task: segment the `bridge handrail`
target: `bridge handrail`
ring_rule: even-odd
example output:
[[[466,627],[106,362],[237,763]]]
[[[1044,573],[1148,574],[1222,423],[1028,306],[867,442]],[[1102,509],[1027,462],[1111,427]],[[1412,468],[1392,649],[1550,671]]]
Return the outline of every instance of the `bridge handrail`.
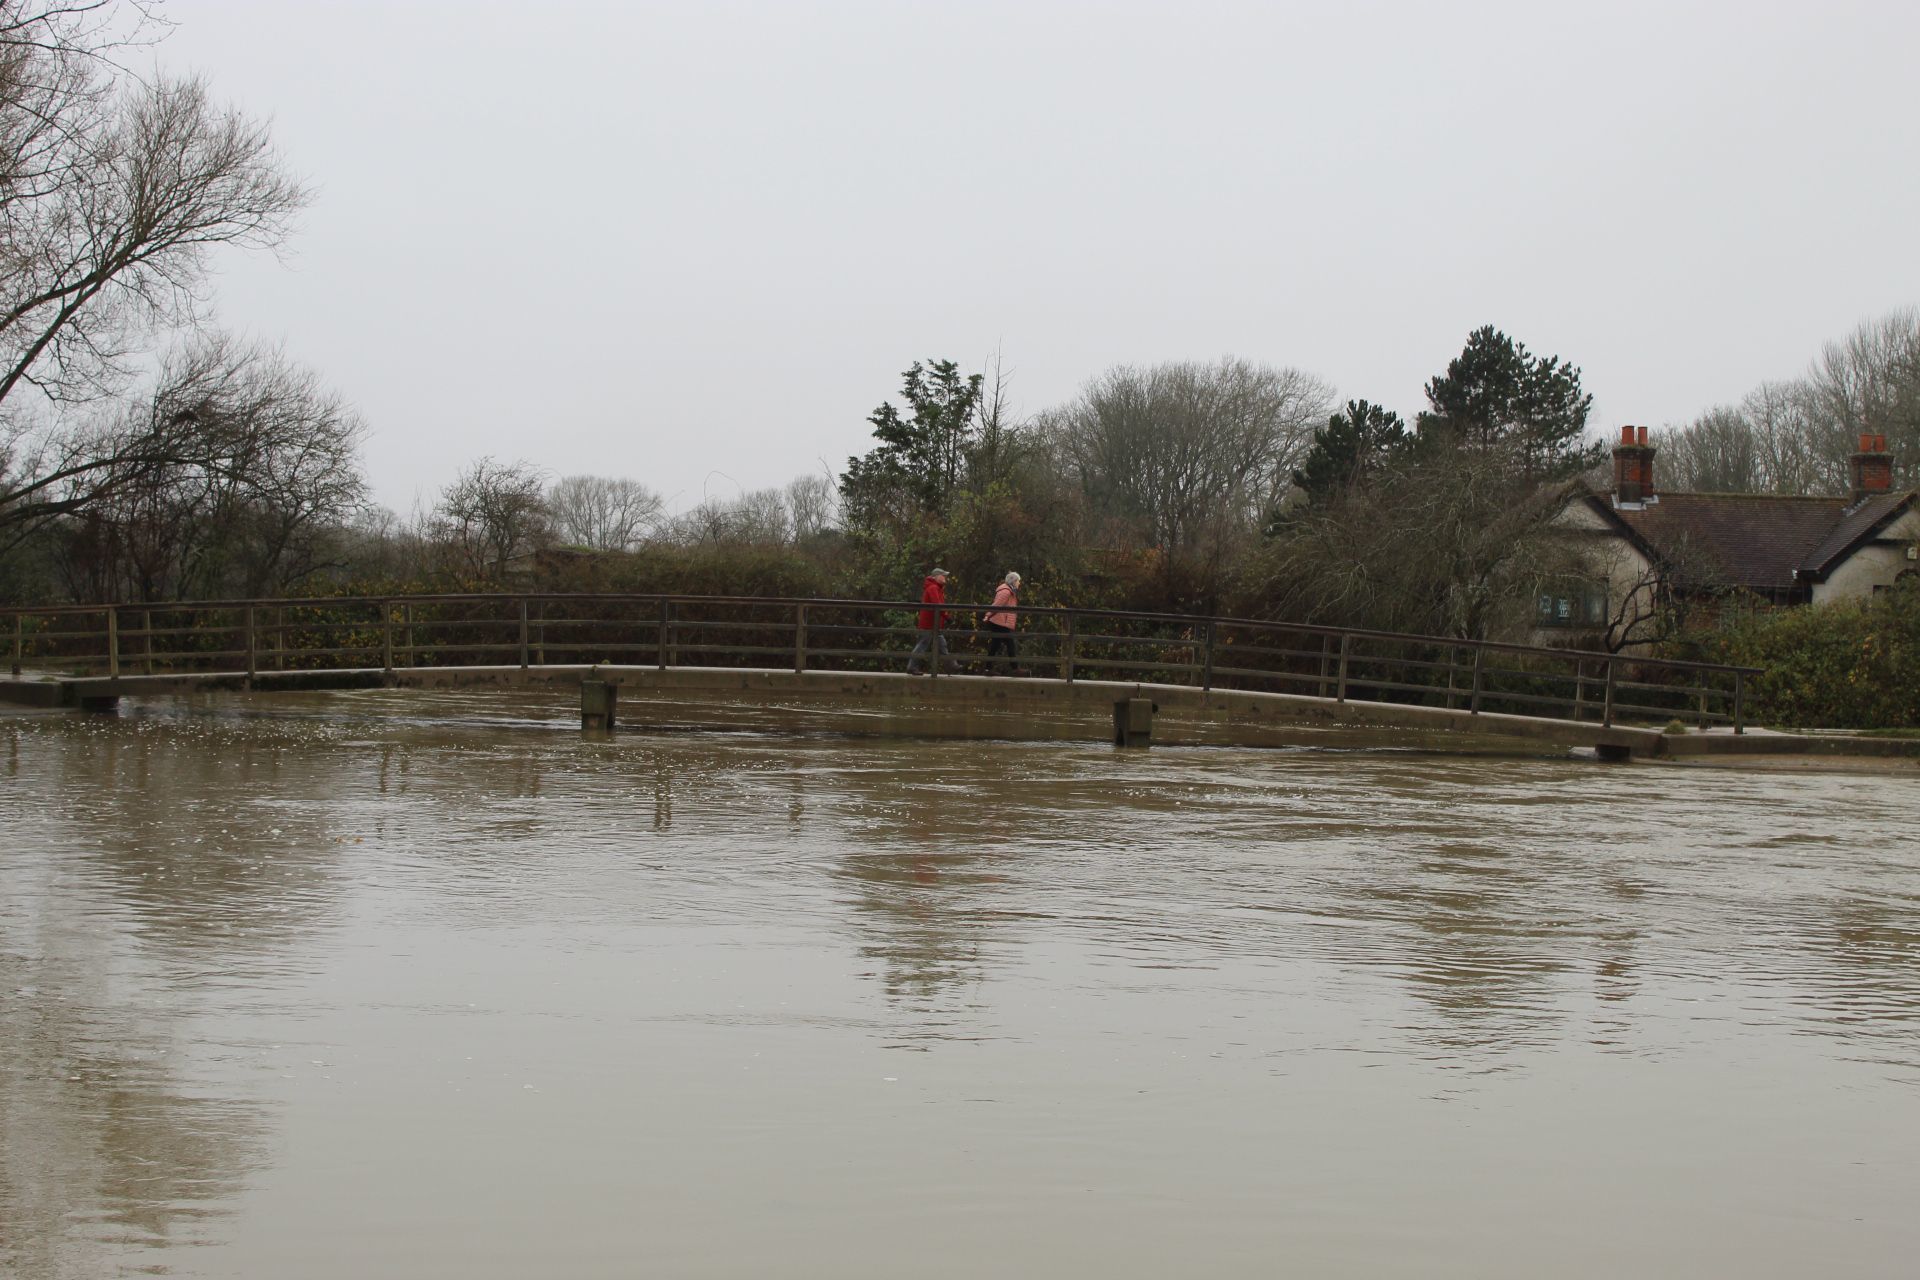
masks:
[[[103,614],[108,611],[153,613],[275,608],[307,608],[438,603],[446,604],[533,601],[587,601],[843,607],[916,612],[933,607],[924,602],[835,597],[743,596],[663,592],[580,592],[504,591],[445,593],[401,593],[381,595],[277,597],[85,604],[0,606],[0,618]],[[1235,615],[1200,615],[1068,606],[1016,606],[1000,609],[989,603],[949,602],[938,607],[945,613],[1011,612],[1022,616],[1100,618],[1275,630],[1337,638],[1350,635],[1354,638],[1568,658],[1627,661],[1676,669],[1759,675],[1762,668],[1572,648],[1243,617]]]
[[[16,675],[26,656],[119,679],[126,667],[240,674],[318,669],[393,672],[397,666],[548,665],[550,653],[617,665],[759,667],[771,656],[799,671],[913,662],[901,642],[916,633],[925,601],[643,592],[493,591],[0,607]],[[1497,706],[1538,717],[1567,706],[1569,718],[1632,716],[1728,723],[1743,732],[1746,679],[1761,669],[1686,660],[1230,616],[1028,605],[1013,610],[1029,619],[1058,619],[1058,627],[1019,630],[1030,668],[1046,667],[1067,683],[1088,676],[1215,689],[1304,691],[1332,701],[1434,702],[1478,713]],[[941,637],[981,633],[960,619],[996,611],[987,603],[943,602],[932,630]],[[68,629],[27,628],[28,619],[78,619]],[[474,607],[480,616],[433,617],[437,607]],[[593,616],[551,618],[546,610],[556,604]],[[881,614],[853,624],[821,615]],[[1143,624],[1178,634],[1125,634]],[[1012,661],[989,658],[989,670],[1011,671]],[[755,631],[791,632],[770,644]],[[732,610],[748,616],[683,616]],[[1519,662],[1489,661],[1490,655],[1518,655]]]

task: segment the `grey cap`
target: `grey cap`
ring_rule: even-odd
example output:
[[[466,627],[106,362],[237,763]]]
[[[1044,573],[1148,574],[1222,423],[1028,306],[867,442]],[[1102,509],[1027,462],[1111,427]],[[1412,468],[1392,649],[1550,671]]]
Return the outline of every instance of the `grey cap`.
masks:
[[[928,576],[941,577],[947,577],[951,576],[948,570],[940,567],[934,567],[929,572]]]

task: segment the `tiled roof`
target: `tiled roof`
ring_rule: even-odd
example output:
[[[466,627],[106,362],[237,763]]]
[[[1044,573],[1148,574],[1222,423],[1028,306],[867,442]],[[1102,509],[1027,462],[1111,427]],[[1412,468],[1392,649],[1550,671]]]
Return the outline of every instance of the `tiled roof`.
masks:
[[[1913,490],[1875,495],[1845,514],[1829,533],[1806,557],[1800,568],[1816,577],[1824,578],[1857,541],[1869,535],[1879,526],[1893,517],[1914,498]]]
[[[1611,495],[1599,495],[1595,499],[1651,547],[1669,553],[1685,545],[1712,561],[1727,584],[1762,592],[1792,587],[1796,572],[1848,522],[1845,498],[1739,494],[1664,493],[1642,509],[1612,507]]]

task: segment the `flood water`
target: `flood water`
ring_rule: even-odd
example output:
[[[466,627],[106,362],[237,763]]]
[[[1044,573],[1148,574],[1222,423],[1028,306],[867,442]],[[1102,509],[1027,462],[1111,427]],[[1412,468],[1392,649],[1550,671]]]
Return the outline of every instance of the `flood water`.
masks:
[[[421,1277],[1906,1276],[1920,1251],[1920,783],[1864,773],[1783,774],[1370,751],[1195,748],[1118,753],[1103,744],[884,740],[775,731],[580,736],[571,703],[506,694],[364,693],[128,704],[119,717],[0,715],[0,1274],[17,1277]]]

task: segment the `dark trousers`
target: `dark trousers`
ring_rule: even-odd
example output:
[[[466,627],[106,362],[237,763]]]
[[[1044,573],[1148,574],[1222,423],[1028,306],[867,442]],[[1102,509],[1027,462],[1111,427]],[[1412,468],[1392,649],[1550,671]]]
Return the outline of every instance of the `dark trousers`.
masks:
[[[997,655],[1004,652],[1007,666],[1011,668],[1017,657],[1017,647],[1014,629],[988,621],[982,621],[982,629],[989,637],[987,656],[990,662]]]

